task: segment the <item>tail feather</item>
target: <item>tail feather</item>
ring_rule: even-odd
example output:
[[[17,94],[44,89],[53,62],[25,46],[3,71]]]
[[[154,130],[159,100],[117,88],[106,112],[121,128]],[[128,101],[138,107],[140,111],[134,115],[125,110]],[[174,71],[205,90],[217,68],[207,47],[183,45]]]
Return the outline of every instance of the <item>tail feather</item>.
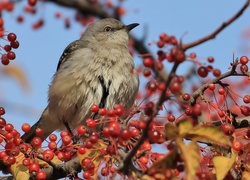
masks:
[[[30,131],[21,136],[22,140],[27,143],[30,143],[35,136],[36,138],[36,130],[37,128],[41,128],[43,131],[43,135],[41,137],[39,136],[42,140],[43,141],[54,131],[59,128],[59,124],[58,124],[56,119],[51,118],[47,107],[43,112],[39,120],[32,126]]]

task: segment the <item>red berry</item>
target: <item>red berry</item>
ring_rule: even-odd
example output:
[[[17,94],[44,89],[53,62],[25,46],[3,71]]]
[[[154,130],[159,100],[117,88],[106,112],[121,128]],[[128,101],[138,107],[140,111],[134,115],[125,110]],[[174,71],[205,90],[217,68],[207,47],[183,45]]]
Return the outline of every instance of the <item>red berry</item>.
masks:
[[[156,130],[150,130],[148,133],[148,135],[150,142],[155,143],[157,143],[159,141],[160,137],[160,132]]]
[[[157,46],[160,48],[164,47],[164,43],[165,45],[164,41],[160,40],[157,42]]]
[[[246,65],[247,64],[249,60],[247,56],[241,56],[240,58],[240,62],[242,65]]]
[[[52,141],[48,143],[48,148],[51,150],[55,150],[57,147],[57,143],[54,141]]]
[[[60,132],[60,134],[61,138],[65,136],[69,136],[69,135],[68,131],[64,130]]]
[[[195,59],[196,57],[196,53],[192,53],[188,56],[192,59]]]
[[[16,39],[15,41],[11,41],[10,46],[15,49],[17,49],[19,47],[19,43]]]
[[[51,150],[45,150],[43,153],[43,159],[47,162],[51,161],[54,157],[54,152]]]
[[[158,86],[156,82],[150,81],[147,85],[147,89],[152,93],[154,93],[158,88]]]
[[[84,179],[88,179],[92,176],[91,175],[88,171],[84,171],[83,176]]]
[[[64,145],[69,145],[70,144],[72,139],[71,136],[67,135],[62,137],[62,141]]]
[[[7,132],[11,132],[14,128],[15,127],[11,124],[9,123],[5,125],[5,129]]]
[[[45,172],[41,170],[41,171],[38,172],[36,176],[36,180],[46,180],[46,173]]]
[[[232,147],[235,151],[239,151],[243,149],[243,144],[241,142],[235,141],[232,143]]]
[[[246,116],[249,116],[250,114],[250,107],[242,105],[241,104],[240,109],[241,113]]]
[[[14,33],[9,33],[7,37],[7,39],[11,42],[15,41],[16,39],[16,34]]]
[[[49,136],[49,140],[52,141],[56,141],[57,140],[57,136],[54,134],[52,134]]]
[[[152,73],[150,69],[149,68],[145,68],[143,71],[143,75],[146,77],[150,76]]]
[[[220,88],[219,87],[218,92],[220,95],[224,95],[225,93],[225,89],[224,88]]]
[[[40,167],[38,163],[31,163],[29,166],[29,171],[30,173],[37,172],[40,170]]]
[[[104,176],[108,176],[110,172],[109,169],[110,168],[104,167],[101,169],[101,175]]]
[[[216,90],[215,89],[215,84],[209,84],[208,89],[212,91]]]
[[[206,67],[202,66],[198,68],[197,72],[199,76],[204,78],[208,75],[208,71]]]
[[[210,56],[210,57],[207,58],[208,62],[212,63],[213,61],[214,63],[214,58]]]
[[[87,164],[91,162],[91,159],[87,158],[84,158],[81,162],[82,166],[85,167],[86,167]]]
[[[167,117],[168,121],[170,122],[174,122],[175,120],[175,116],[171,114],[170,113]]]
[[[41,147],[42,143],[42,142],[41,138],[37,137],[34,137],[31,142],[31,145],[36,148],[37,148],[37,149]]]
[[[127,128],[123,129],[122,129],[120,133],[120,137],[124,140],[129,140],[131,136],[130,134],[130,130]]]
[[[41,128],[37,128],[35,131],[36,136],[41,137],[43,134],[43,130]]]
[[[30,164],[30,158],[24,158],[22,162],[23,165],[25,166],[29,166]]]
[[[3,27],[4,23],[4,22],[3,18],[0,18],[0,27]]]
[[[5,109],[2,107],[0,107],[0,116],[5,114]]]
[[[147,116],[151,116],[153,114],[155,105],[154,104],[153,102],[148,102],[145,106],[144,111]]]
[[[225,135],[232,135],[234,132],[235,128],[232,124],[228,123],[223,123],[222,125],[221,123],[221,128],[222,130]]]
[[[250,95],[245,95],[243,98],[244,103],[248,103],[246,104],[250,103]]]
[[[1,128],[5,127],[6,123],[6,120],[2,117],[0,117],[0,128],[3,129]]]
[[[218,69],[214,69],[213,71],[213,75],[216,77],[220,76],[221,75],[221,71]]]
[[[248,66],[246,65],[241,65],[240,68],[241,72],[245,73],[248,72]]]
[[[148,58],[144,58],[143,63],[145,67],[151,67],[154,63],[154,62],[151,58],[147,57]]]
[[[37,2],[37,0],[28,0],[28,4],[31,6],[35,6]]]
[[[89,141],[93,144],[95,144],[98,140],[98,136],[96,135],[92,135],[89,137]]]
[[[91,106],[91,110],[93,113],[97,113],[99,110],[99,106],[95,104]]]
[[[14,60],[16,57],[15,53],[11,51],[7,53],[7,56],[9,60]]]
[[[84,125],[80,125],[77,127],[77,131],[79,135],[84,135],[86,132],[87,131],[85,126]]]
[[[189,101],[190,99],[190,95],[186,93],[184,94],[182,94],[182,99],[185,101]]]
[[[99,114],[102,116],[106,115],[107,111],[105,108],[100,108],[99,110]]]
[[[173,94],[177,94],[180,93],[181,89],[181,83],[180,83],[177,81],[172,81],[169,88],[170,90]]]
[[[84,155],[86,152],[86,148],[83,146],[82,146],[78,148],[78,153],[82,155]]]
[[[156,62],[155,65],[155,69],[159,71],[163,69],[164,67],[163,63],[161,62]]]
[[[6,45],[5,44],[4,49],[6,52],[10,52],[12,48],[11,47],[10,45]]]
[[[111,122],[108,127],[109,128],[109,132],[110,136],[114,137],[118,137],[120,133],[120,124],[117,122]]]
[[[29,147],[30,146],[26,143],[24,143],[20,145],[19,148],[22,153],[26,153]]]
[[[0,154],[0,160],[3,160],[7,155],[8,154],[4,151],[1,151]]]
[[[96,125],[96,123],[94,119],[90,118],[89,117],[86,121],[87,126],[90,128],[94,128]]]
[[[29,132],[31,128],[29,124],[28,123],[24,123],[21,128],[23,132],[27,133],[28,132]]]

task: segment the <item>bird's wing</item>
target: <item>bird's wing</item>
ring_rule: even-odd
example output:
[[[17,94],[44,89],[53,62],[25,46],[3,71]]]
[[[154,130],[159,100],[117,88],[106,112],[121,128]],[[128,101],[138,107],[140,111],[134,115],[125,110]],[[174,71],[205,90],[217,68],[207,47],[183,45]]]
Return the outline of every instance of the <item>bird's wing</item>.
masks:
[[[64,62],[67,58],[65,57],[70,56],[70,54],[76,50],[80,49],[81,48],[86,48],[89,42],[84,40],[77,40],[73,42],[68,45],[63,52],[59,60],[57,67],[57,71],[58,71],[60,67]]]

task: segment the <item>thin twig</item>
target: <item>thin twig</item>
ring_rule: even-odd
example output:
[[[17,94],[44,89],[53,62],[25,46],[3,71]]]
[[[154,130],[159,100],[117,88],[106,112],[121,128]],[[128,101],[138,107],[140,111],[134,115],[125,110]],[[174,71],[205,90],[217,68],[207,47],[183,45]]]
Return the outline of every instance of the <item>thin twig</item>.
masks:
[[[222,23],[222,25],[218,27],[215,31],[208,35],[195,41],[191,42],[187,44],[182,44],[182,48],[184,51],[190,48],[201,44],[207,41],[215,38],[216,36],[217,35],[224,29],[233,22],[237,19],[239,18],[249,5],[250,1],[250,0],[247,0],[240,10],[233,16],[228,20],[226,22]]]
[[[165,89],[163,90],[155,107],[155,109],[151,117],[147,120],[146,124],[146,128],[144,129],[140,138],[137,142],[135,146],[133,148],[127,155],[124,159],[123,162],[118,169],[118,171],[123,171],[126,176],[129,172],[129,167],[132,162],[132,158],[133,158],[140,147],[147,138],[148,136],[148,131],[151,123],[156,115],[157,115],[160,108],[165,101],[166,99],[165,95],[168,88],[170,84],[172,77],[175,73],[179,65],[178,63],[175,63],[170,74],[167,79],[165,83]]]
[[[245,73],[233,71],[228,71],[230,72],[227,72],[214,79],[213,79],[205,84],[203,85],[198,89],[191,95],[190,104],[192,106],[194,106],[198,97],[203,94],[205,90],[209,87],[210,84],[215,84],[220,83],[221,80],[227,78],[227,77],[236,76],[246,76],[250,77],[250,72]]]

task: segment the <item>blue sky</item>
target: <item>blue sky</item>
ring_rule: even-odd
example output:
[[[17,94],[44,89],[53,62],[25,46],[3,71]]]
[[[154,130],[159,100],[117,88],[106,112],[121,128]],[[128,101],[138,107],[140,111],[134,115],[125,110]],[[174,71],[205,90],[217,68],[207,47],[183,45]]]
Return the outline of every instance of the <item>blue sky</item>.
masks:
[[[52,77],[55,72],[58,60],[64,49],[69,43],[79,38],[81,33],[84,28],[74,22],[74,11],[66,8],[62,8],[50,3],[38,3],[39,10],[37,15],[33,16],[26,14],[24,24],[16,24],[16,17],[23,13],[23,7],[27,1],[23,1],[16,6],[16,10],[12,13],[2,13],[5,20],[5,29],[16,33],[20,42],[20,47],[16,52],[18,57],[11,64],[20,66],[25,72],[30,83],[31,87],[29,93],[24,93],[18,84],[9,78],[1,79],[1,96],[0,100],[1,106],[4,106],[7,112],[5,116],[6,120],[16,125],[17,130],[23,122],[35,123],[38,118],[47,104],[47,90]],[[186,1],[182,0],[176,1],[164,0],[166,1],[154,0],[128,0],[124,2],[124,6],[127,10],[127,14],[122,19],[125,24],[137,22],[141,25],[133,30],[132,33],[139,38],[143,38],[146,32],[147,38],[143,39],[146,44],[158,39],[159,34],[163,32],[180,38],[185,34],[183,42],[190,42],[210,33],[239,10],[245,2],[244,0],[220,1],[213,0],[207,1],[192,0]],[[199,57],[205,61],[205,58],[212,55],[215,59],[214,67],[220,68],[225,73],[232,59],[232,51],[234,51],[236,56],[249,55],[243,52],[240,48],[243,42],[241,35],[242,31],[250,26],[250,7],[241,17],[219,34],[216,38],[188,51],[189,52],[196,52]],[[54,14],[59,11],[62,12],[63,16],[73,19],[70,29],[65,29],[62,20],[55,19]],[[31,28],[31,24],[42,17],[45,19],[45,27],[35,31]],[[192,63],[184,63],[178,72],[185,71]],[[158,49],[154,46],[149,46],[153,53]],[[136,58],[136,64],[139,64],[141,59]],[[171,65],[166,68],[170,69]]]

